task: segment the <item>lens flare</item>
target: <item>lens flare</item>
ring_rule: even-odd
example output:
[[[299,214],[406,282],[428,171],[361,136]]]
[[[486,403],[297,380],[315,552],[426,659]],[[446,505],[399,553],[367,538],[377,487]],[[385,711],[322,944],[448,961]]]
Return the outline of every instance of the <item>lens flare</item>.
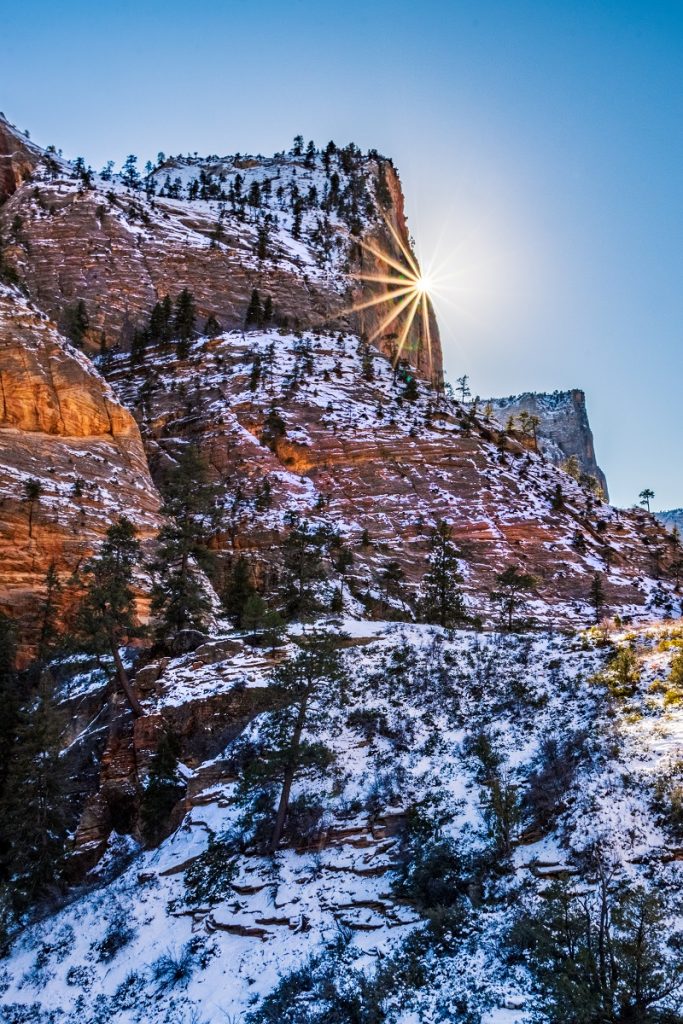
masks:
[[[432,344],[430,322],[431,309],[429,297],[435,284],[431,275],[421,270],[415,257],[388,219],[385,218],[385,224],[396,246],[393,252],[383,251],[377,243],[360,239],[360,245],[365,251],[386,268],[387,272],[359,273],[352,276],[357,280],[368,287],[379,286],[379,291],[370,298],[365,298],[351,306],[348,312],[355,313],[375,307],[388,306],[387,314],[382,315],[378,325],[367,341],[371,343],[388,331],[401,315],[406,315],[398,337],[393,363],[397,366],[416,318],[421,325],[422,339],[426,344],[430,376],[433,376]]]

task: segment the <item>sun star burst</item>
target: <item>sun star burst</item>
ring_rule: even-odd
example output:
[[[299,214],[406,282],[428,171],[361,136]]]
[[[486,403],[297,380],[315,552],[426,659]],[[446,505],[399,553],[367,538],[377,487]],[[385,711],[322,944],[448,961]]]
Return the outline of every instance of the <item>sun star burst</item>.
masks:
[[[386,272],[358,273],[353,275],[356,280],[369,287],[378,286],[379,290],[370,298],[363,298],[351,306],[349,313],[356,313],[376,307],[389,306],[387,313],[382,315],[378,325],[367,340],[370,344],[386,332],[401,316],[405,317],[399,336],[393,360],[394,366],[398,364],[415,321],[421,324],[421,335],[427,349],[430,376],[433,374],[432,345],[430,322],[430,294],[434,285],[430,275],[422,272],[415,257],[388,219],[384,219],[386,226],[396,246],[396,250],[390,253],[382,250],[377,243],[361,239],[360,244],[365,251],[387,268]]]

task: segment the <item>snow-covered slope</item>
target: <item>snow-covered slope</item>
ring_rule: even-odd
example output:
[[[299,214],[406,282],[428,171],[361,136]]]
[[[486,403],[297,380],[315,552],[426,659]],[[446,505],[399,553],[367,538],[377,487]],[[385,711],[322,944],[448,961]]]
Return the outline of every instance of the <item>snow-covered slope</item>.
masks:
[[[404,1022],[454,1020],[459,1000],[489,1021],[524,1021],[536,998],[526,970],[506,963],[505,936],[519,906],[530,907],[558,875],[586,884],[585,855],[599,845],[624,877],[666,890],[681,884],[675,837],[661,812],[661,789],[682,752],[683,724],[680,697],[664,693],[672,655],[681,650],[681,630],[659,627],[634,636],[595,632],[569,639],[554,633],[525,638],[451,633],[426,627],[329,622],[335,635],[347,628],[344,698],[329,707],[310,738],[328,745],[332,760],[326,771],[303,773],[293,794],[319,804],[322,814],[309,839],[270,858],[250,853],[214,856],[232,832],[250,833],[249,805],[240,799],[240,748],[257,741],[269,715],[261,715],[217,757],[183,768],[190,785],[189,810],[176,831],[158,850],[136,854],[120,876],[78,897],[57,915],[27,930],[16,942],[1,974],[2,1020],[10,1022],[147,1022],[243,1020],[284,977],[314,956],[329,956],[339,977],[357,986],[359,973],[371,976],[393,957],[414,965],[394,990],[385,993],[383,1020]],[[402,851],[401,830],[418,810],[458,843],[459,857],[481,863],[464,934],[430,947],[428,919],[396,888]],[[513,793],[520,810],[512,825],[510,858],[502,850],[490,810],[494,783]],[[149,712],[189,697],[185,670],[192,656],[166,665]],[[538,772],[552,740],[567,752],[562,792],[538,791]],[[615,696],[608,664],[618,649],[633,650],[637,679],[630,697]],[[253,672],[240,681],[233,670],[231,685],[263,688],[270,672]],[[556,801],[544,830],[533,824],[542,798]],[[111,845],[110,862],[132,851],[118,840]],[[193,685],[210,693],[211,673]],[[408,937],[420,931],[426,945]],[[419,963],[428,973],[419,984]]]

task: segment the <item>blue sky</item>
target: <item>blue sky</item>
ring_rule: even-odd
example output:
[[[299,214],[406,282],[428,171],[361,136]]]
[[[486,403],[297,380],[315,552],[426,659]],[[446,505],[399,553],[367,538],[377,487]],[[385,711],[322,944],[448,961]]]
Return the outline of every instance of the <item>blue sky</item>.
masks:
[[[656,507],[683,506],[680,397],[683,361],[683,3],[529,0],[397,3],[230,2],[89,4],[67,0],[60,4],[27,1],[2,7],[1,110],[40,143],[61,146],[67,156],[82,155],[96,167],[134,151],[142,160],[159,152],[272,152],[289,146],[293,134],[375,148],[394,158],[404,182],[410,226],[424,263],[434,262],[441,278],[437,304],[447,370],[452,378],[466,371],[481,396],[580,387],[585,390],[598,453],[616,503],[631,504],[645,485],[656,490]]]

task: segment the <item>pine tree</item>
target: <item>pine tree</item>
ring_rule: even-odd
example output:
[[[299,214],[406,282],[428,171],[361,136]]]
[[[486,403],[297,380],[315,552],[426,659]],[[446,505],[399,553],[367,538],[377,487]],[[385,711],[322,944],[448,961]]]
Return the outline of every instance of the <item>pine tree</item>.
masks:
[[[187,359],[190,349],[190,342],[195,335],[196,313],[194,298],[188,288],[184,288],[176,299],[174,323],[177,339],[177,354],[179,359]]]
[[[460,555],[452,540],[452,529],[443,519],[432,532],[430,544],[429,570],[422,579],[420,609],[423,620],[427,622],[434,622],[443,627],[452,627],[466,618],[465,606],[460,588],[463,578],[459,571],[458,562]]]
[[[137,169],[137,157],[131,153],[127,157],[123,165],[121,176],[121,180],[124,186],[134,189],[138,188],[140,184],[140,175]]]
[[[141,818],[142,832],[148,846],[156,846],[166,833],[170,813],[187,788],[178,774],[178,758],[180,754],[180,743],[177,736],[171,732],[164,732],[150,763],[150,768],[141,803]]]
[[[264,326],[272,322],[274,313],[273,308],[273,304],[271,296],[267,295],[264,301],[263,308],[263,322]],[[271,357],[274,356],[274,347],[271,353]]]
[[[296,157],[301,157],[303,153],[304,140],[302,135],[296,135],[294,138],[292,147],[291,154]]]
[[[222,596],[223,604],[227,613],[238,628],[243,625],[243,614],[247,604],[256,591],[251,579],[251,575],[248,562],[244,556],[240,556],[234,563],[231,569],[229,579]]]
[[[27,504],[28,510],[28,536],[32,539],[32,535],[35,507],[44,492],[43,486],[38,479],[30,478],[24,481],[23,488],[24,494],[23,501]]]
[[[329,544],[331,536],[329,529],[324,526],[314,526],[294,513],[288,515],[290,531],[283,547],[283,582],[286,614],[293,618],[306,619],[320,609],[320,602],[314,591],[314,585],[326,576],[323,562],[323,554]]]
[[[0,707],[3,711],[0,715],[0,797],[2,796],[17,725],[19,720],[20,696],[18,675],[16,669],[16,633],[14,623],[4,614],[0,612]]]
[[[600,621],[602,609],[605,603],[605,598],[603,582],[600,573],[595,573],[592,579],[590,590],[590,600],[595,612],[596,618],[596,622]]]
[[[38,643],[38,660],[43,661],[47,660],[53,645],[58,635],[57,624],[58,609],[61,586],[54,562],[50,562],[45,579],[45,594],[40,613],[40,631]]]
[[[130,639],[140,635],[140,631],[135,622],[135,599],[132,587],[134,569],[141,559],[140,545],[136,538],[133,524],[124,516],[109,528],[98,555],[88,560],[81,570],[85,591],[77,616],[77,631],[90,648],[99,653],[108,652],[114,660],[117,679],[135,716],[142,716],[144,712],[132,688],[119,651],[120,647]]]
[[[0,931],[5,930],[36,901],[60,889],[67,832],[65,814],[64,781],[59,752],[59,728],[54,705],[49,691],[48,677],[41,679],[39,691],[21,710],[8,766],[0,807],[0,880],[9,891],[9,898],[5,903],[5,920],[0,923]]]
[[[207,464],[196,447],[188,446],[182,452],[162,488],[164,497],[162,512],[168,521],[158,536],[159,548],[155,565],[156,579],[153,591],[152,610],[161,618],[160,630],[163,634],[189,628],[203,628],[210,606],[197,566],[209,567],[208,541],[213,531],[216,512],[216,489],[209,481]]]
[[[71,306],[66,308],[63,314],[63,318],[64,332],[69,339],[76,347],[81,348],[87,332],[90,327],[90,320],[84,300],[80,299]]]
[[[251,295],[250,301],[245,316],[245,329],[262,327],[263,319],[263,309],[259,293],[257,289],[253,289]]]
[[[222,329],[220,324],[214,314],[210,314],[205,323],[203,331],[204,335],[212,339],[221,334]]]
[[[131,366],[139,366],[144,364],[146,359],[146,354],[147,344],[149,337],[147,330],[135,329],[132,338],[130,354],[130,360]]]
[[[166,295],[162,301],[157,301],[151,312],[149,323],[149,339],[151,343],[156,344],[168,342],[172,338],[173,322],[173,306],[169,295]]]
[[[524,609],[526,596],[535,586],[537,581],[533,575],[520,572],[516,566],[508,566],[503,573],[496,575],[496,581],[499,588],[491,593],[492,600],[500,606],[502,616],[508,630],[512,632],[514,621],[514,614]]]
[[[268,225],[264,222],[259,225],[257,237],[257,256],[259,260],[265,260],[269,255],[269,246],[270,234]]]
[[[307,145],[306,150],[304,164],[309,169],[313,169],[315,166],[315,162],[317,153],[314,141],[310,140]]]
[[[640,504],[646,508],[649,513],[651,511],[650,502],[655,496],[655,492],[649,488],[644,488],[639,494]]]
[[[271,686],[273,698],[270,705],[279,709],[268,716],[259,731],[259,748],[257,757],[247,767],[244,785],[248,791],[255,785],[276,791],[275,818],[268,844],[269,853],[276,853],[286,830],[292,787],[295,780],[304,770],[308,773],[324,770],[332,761],[333,755],[323,744],[307,737],[319,734],[341,697],[342,665],[334,640],[330,635],[318,633],[303,639],[301,648],[295,657],[287,660],[275,672]]]

